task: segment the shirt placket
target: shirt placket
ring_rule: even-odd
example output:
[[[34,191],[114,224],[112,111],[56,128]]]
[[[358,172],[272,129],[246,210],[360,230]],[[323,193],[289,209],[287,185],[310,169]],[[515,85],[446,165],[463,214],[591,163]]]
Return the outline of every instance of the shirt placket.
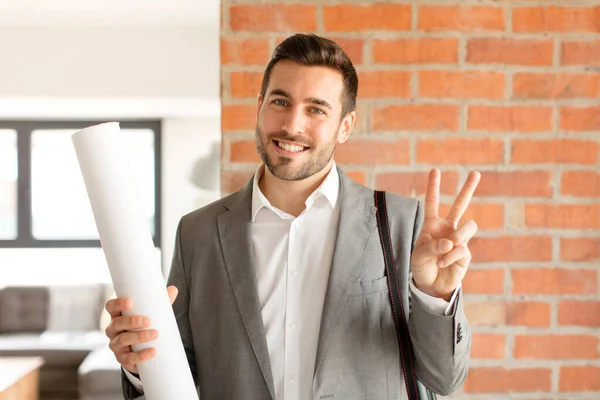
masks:
[[[286,273],[287,289],[287,294],[285,326],[285,361],[284,386],[285,400],[298,400],[299,396],[299,391],[300,339],[298,334],[300,289],[298,262],[299,256],[298,251],[302,251],[298,247],[299,231],[302,217],[294,219],[290,225]]]

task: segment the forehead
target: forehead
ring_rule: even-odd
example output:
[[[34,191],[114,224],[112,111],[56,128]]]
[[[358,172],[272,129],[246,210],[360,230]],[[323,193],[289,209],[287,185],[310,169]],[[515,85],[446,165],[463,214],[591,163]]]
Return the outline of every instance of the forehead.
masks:
[[[276,63],[272,70],[267,93],[274,89],[280,89],[285,91],[295,98],[319,98],[334,104],[340,103],[341,95],[343,91],[343,76],[340,72],[332,68],[321,66],[306,66],[287,60]]]

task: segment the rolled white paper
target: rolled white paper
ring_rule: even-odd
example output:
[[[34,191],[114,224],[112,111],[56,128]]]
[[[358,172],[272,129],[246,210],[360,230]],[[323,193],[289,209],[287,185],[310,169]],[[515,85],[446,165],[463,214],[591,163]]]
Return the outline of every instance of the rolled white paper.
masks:
[[[99,235],[117,297],[131,297],[134,307],[124,315],[145,315],[151,319],[151,328],[159,331],[159,337],[154,341],[133,346],[135,352],[150,347],[156,348],[156,355],[153,359],[137,364],[146,399],[151,400],[199,400],[173,311],[166,289],[166,283],[156,258],[151,233],[140,211],[139,202],[136,198],[135,184],[123,146],[120,127],[117,122],[109,122],[84,129],[73,134],[72,139],[98,230]]]

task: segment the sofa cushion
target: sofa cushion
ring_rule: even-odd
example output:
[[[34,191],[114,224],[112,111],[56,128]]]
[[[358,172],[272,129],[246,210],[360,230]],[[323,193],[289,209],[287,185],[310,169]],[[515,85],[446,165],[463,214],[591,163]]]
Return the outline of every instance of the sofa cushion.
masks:
[[[79,381],[79,390],[82,398],[88,398],[86,397],[93,394],[110,393],[121,393],[121,367],[114,355],[107,345],[98,348],[90,353],[78,369]]]
[[[44,287],[6,287],[0,290],[0,333],[27,332],[41,332],[46,329],[48,317],[49,293],[48,288]]]
[[[90,332],[45,332],[41,334],[6,334],[0,335],[0,356],[27,356],[32,355],[44,357],[45,366],[79,366],[91,351],[103,345],[107,345],[108,339],[103,332],[97,331]]]
[[[99,330],[99,325],[100,317],[104,307],[107,289],[107,285],[101,284],[91,284],[89,285],[65,286],[51,286],[48,288],[49,292],[49,301],[47,330],[60,332],[71,331],[90,331]]]

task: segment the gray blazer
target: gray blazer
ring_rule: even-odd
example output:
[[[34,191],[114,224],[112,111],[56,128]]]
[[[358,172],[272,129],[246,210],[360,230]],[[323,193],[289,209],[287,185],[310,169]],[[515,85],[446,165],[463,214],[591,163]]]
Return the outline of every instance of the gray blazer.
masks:
[[[190,367],[202,400],[240,399],[273,399],[274,393],[272,374],[257,290],[249,231],[251,217],[252,179],[242,190],[182,217],[177,231],[173,261],[168,284],[177,286],[179,294],[173,306]],[[381,245],[376,223],[373,190],[356,183],[339,170],[341,203],[340,219],[321,323],[313,384],[313,399],[407,399],[400,363],[399,350],[387,283]],[[387,206],[402,299],[405,310],[409,310],[409,328],[415,352],[415,368],[418,379],[439,395],[447,395],[460,387],[467,375],[471,337],[468,323],[464,313],[462,293],[458,294],[452,314],[448,316],[433,315],[418,299],[409,296],[409,270],[411,250],[422,223],[422,208],[416,200],[388,193]],[[141,396],[123,375],[123,393],[127,400]]]

